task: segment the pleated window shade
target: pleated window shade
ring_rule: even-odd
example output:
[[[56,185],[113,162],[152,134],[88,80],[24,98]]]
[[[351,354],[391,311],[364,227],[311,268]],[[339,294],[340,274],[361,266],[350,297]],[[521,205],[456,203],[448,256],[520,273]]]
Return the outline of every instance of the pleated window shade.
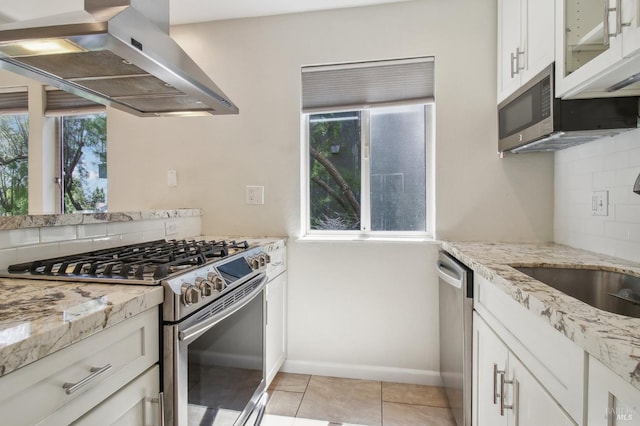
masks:
[[[422,57],[417,58],[316,66],[306,66],[302,68],[302,112],[309,113],[336,110],[358,109],[378,105],[390,105],[407,103],[434,102],[434,57]]]
[[[28,113],[28,93],[25,86],[25,90],[6,92],[0,92],[0,114],[8,115],[9,114],[24,114]]]
[[[105,111],[106,107],[103,105],[73,94],[62,90],[46,90],[47,97],[46,102],[45,115],[50,116],[72,115],[91,114]]]

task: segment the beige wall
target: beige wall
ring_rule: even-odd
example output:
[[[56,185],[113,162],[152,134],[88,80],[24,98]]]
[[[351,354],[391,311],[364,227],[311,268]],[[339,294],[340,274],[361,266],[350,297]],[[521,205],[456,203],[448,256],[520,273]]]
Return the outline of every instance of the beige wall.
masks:
[[[204,210],[203,228],[207,233],[295,234],[299,228],[300,65],[425,55],[436,56],[437,233],[439,238],[474,240],[552,240],[553,162],[551,155],[523,155],[499,160],[497,154],[495,104],[495,2],[464,0],[445,1],[426,0],[383,6],[210,23],[176,27],[171,34],[239,106],[241,115],[182,119],[139,119],[114,111],[109,118],[110,207],[116,210],[197,206]],[[244,185],[265,185],[265,206],[244,205]],[[179,187],[169,188],[166,184],[166,169],[178,169]]]

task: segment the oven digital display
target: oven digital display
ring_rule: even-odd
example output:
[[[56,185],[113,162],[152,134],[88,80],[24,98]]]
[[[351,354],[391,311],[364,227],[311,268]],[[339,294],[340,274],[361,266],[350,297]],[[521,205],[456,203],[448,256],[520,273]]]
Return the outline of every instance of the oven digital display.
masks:
[[[227,283],[227,285],[251,273],[252,271],[245,258],[241,257],[232,261],[222,264],[224,265],[217,266],[218,271],[219,271]]]

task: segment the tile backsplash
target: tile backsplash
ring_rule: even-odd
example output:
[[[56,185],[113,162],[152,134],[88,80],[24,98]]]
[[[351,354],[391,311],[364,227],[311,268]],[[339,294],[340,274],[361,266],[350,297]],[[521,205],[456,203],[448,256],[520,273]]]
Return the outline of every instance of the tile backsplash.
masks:
[[[179,215],[172,217],[154,218],[141,220],[35,227],[0,230],[0,268],[4,269],[11,264],[64,255],[135,243],[160,239],[177,239],[195,237],[201,235],[201,215],[190,215],[183,217]]]
[[[594,142],[555,152],[554,229],[554,241],[563,244],[630,260],[640,262],[640,195],[634,193],[632,189],[636,179],[640,173],[640,129],[621,134],[612,138],[604,138]],[[592,215],[592,196],[595,191],[608,191],[608,213],[605,217]]]

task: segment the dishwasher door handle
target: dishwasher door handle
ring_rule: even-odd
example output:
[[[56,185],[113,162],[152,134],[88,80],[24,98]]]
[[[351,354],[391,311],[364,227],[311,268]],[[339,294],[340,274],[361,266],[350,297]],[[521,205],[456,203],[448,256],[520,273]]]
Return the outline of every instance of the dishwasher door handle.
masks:
[[[438,267],[438,274],[441,279],[450,285],[459,289],[462,289],[463,277],[458,275],[452,270],[448,268],[442,261],[438,261],[437,265]]]

